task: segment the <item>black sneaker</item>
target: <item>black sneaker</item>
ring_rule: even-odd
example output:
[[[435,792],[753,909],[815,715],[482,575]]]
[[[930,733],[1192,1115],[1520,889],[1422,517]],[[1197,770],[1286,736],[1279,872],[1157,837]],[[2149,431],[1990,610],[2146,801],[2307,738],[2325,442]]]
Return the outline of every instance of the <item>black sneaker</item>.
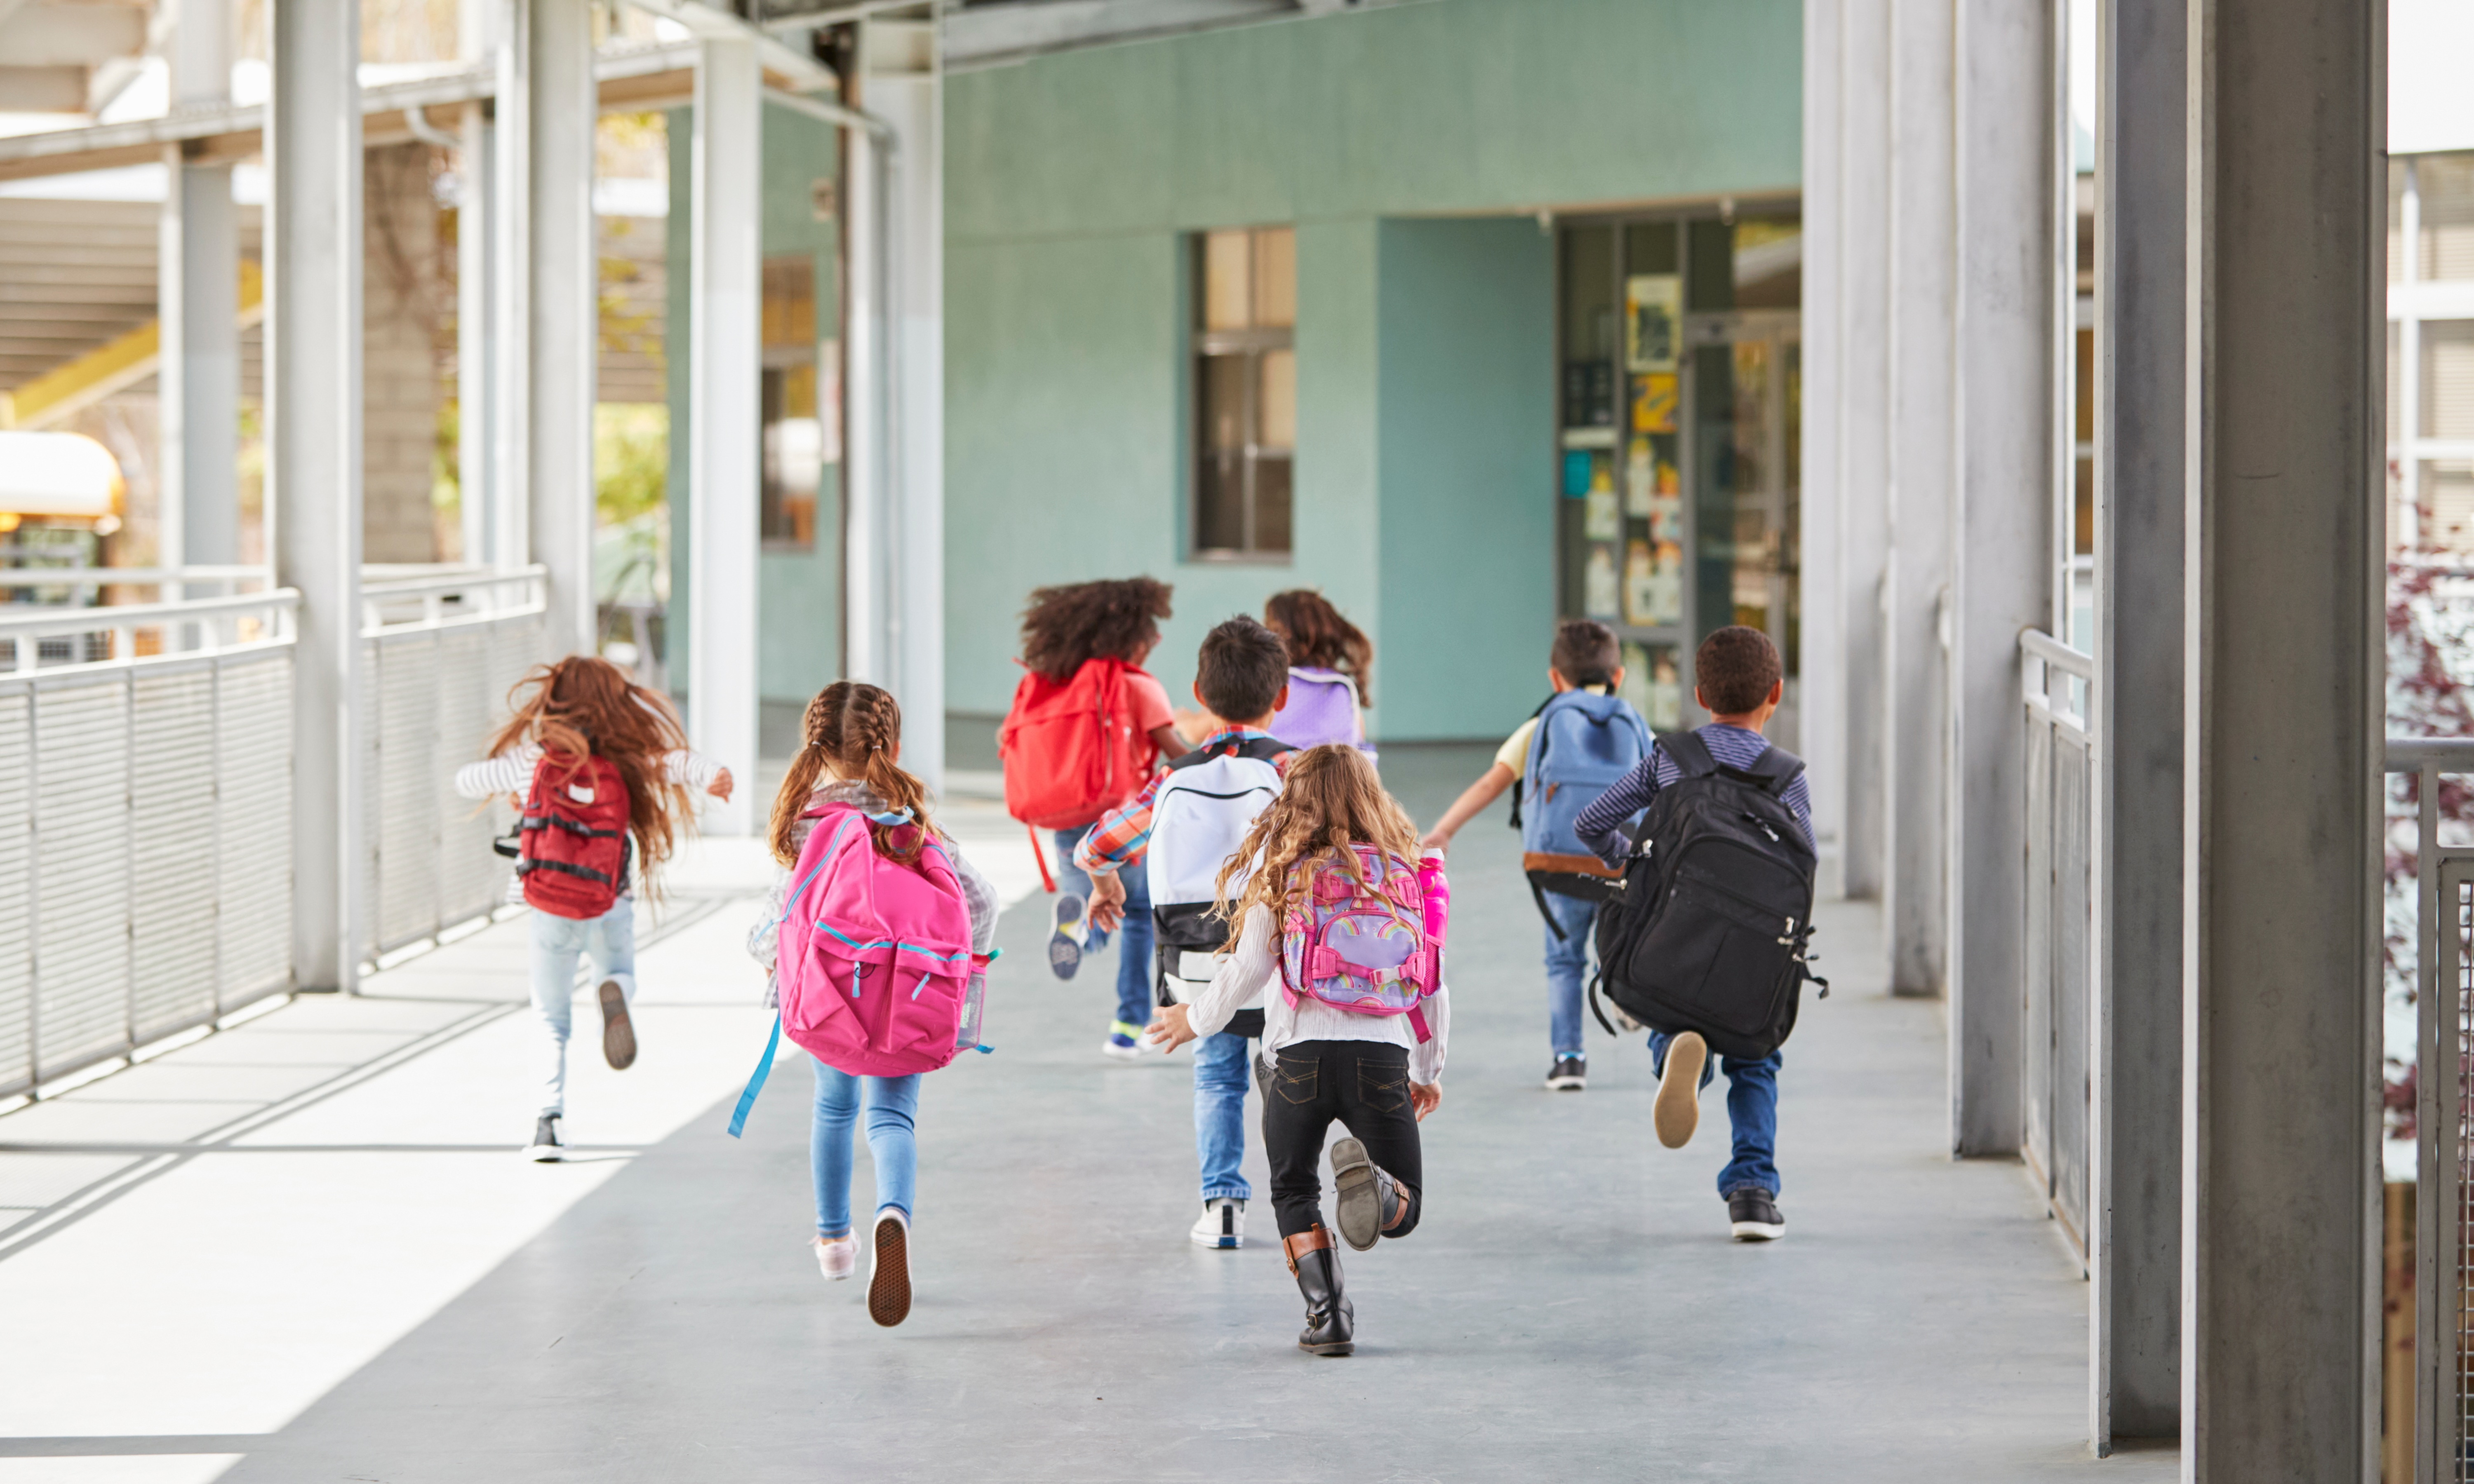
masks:
[[[1734,1192],[1727,1199],[1733,1237],[1740,1242],[1763,1242],[1783,1237],[1784,1222],[1772,1194],[1758,1187],[1750,1187]]]
[[[560,1137],[561,1116],[557,1114],[545,1114],[538,1119],[531,1143],[525,1151],[526,1157],[537,1162],[555,1162],[563,1161],[564,1149]]]
[[[1586,1059],[1580,1055],[1558,1056],[1545,1081],[1545,1087],[1551,1090],[1584,1090],[1586,1084]]]

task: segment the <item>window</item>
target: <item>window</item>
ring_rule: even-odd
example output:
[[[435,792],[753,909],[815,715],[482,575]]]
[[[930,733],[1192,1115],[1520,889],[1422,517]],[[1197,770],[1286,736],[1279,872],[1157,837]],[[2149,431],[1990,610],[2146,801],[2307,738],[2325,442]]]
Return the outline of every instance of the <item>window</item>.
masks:
[[[826,454],[826,421],[820,417],[813,256],[799,254],[766,258],[762,269],[762,455],[761,537],[767,546],[813,550],[817,494]]]
[[[1292,339],[1296,299],[1294,229],[1275,227],[1216,231],[1198,236],[1194,251],[1197,308],[1195,387],[1197,420],[1192,547],[1197,559],[1286,561],[1292,546],[1292,474],[1296,423],[1296,370]]]

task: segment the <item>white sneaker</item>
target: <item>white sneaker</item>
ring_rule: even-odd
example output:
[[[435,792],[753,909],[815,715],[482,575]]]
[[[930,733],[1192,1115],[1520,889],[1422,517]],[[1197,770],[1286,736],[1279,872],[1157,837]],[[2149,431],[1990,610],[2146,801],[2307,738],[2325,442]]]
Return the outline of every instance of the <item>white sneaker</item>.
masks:
[[[911,1293],[908,1259],[909,1219],[899,1209],[887,1207],[878,1211],[872,1230],[872,1268],[867,1299],[869,1316],[882,1327],[899,1326],[909,1314]]]
[[[851,1278],[855,1271],[858,1254],[856,1234],[846,1233],[840,1237],[828,1239],[820,1235],[812,1238],[811,1245],[814,1252],[823,1277],[829,1281],[842,1281]]]
[[[1146,1054],[1145,1028],[1123,1021],[1113,1021],[1108,1034],[1102,1047],[1103,1054],[1120,1061],[1138,1061]]]
[[[1218,1250],[1233,1250],[1241,1247],[1245,1218],[1245,1201],[1233,1198],[1213,1198],[1204,1201],[1201,1213],[1189,1232],[1190,1238],[1197,1246]]]

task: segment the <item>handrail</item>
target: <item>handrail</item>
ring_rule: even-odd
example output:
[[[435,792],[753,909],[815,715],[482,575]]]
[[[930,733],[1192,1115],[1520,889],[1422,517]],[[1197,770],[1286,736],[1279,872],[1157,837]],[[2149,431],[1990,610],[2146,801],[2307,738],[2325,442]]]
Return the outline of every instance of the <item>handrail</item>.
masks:
[[[418,597],[482,587],[494,587],[546,579],[546,566],[538,563],[512,569],[475,568],[450,574],[364,581],[360,590],[363,599]]]
[[[0,567],[0,589],[65,586],[160,586],[167,583],[271,582],[272,574],[267,567],[243,565],[202,565],[178,567]]]
[[[2025,654],[2064,672],[2090,681],[2096,680],[2096,662],[2094,657],[2072,648],[2043,631],[2030,628],[2022,631],[2020,636],[2021,648]]]
[[[2441,738],[2391,737],[2385,740],[2385,771],[2390,773],[2474,773],[2474,738],[2455,737]]]
[[[59,610],[41,610],[16,614],[0,609],[0,639],[91,633],[103,630],[140,627],[205,618],[229,613],[246,614],[270,610],[296,610],[302,599],[298,589],[282,588],[272,592],[146,604]]]

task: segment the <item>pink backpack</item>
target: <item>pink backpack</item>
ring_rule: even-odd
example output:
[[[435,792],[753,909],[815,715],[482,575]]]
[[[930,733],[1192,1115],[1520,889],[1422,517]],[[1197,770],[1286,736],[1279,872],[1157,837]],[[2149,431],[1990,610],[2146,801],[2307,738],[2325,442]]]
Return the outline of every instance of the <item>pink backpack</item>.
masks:
[[[778,929],[775,978],[780,1014],[767,1051],[734,1114],[730,1132],[737,1137],[768,1071],[782,1033],[825,1065],[849,1074],[891,1077],[939,1069],[977,1038],[976,1015],[965,1024],[966,1001],[992,957],[973,953],[968,912],[958,881],[939,843],[931,835],[913,865],[905,865],[877,853],[868,827],[871,817],[846,803],[814,809]]]
[[[1430,854],[1416,868],[1396,856],[1361,843],[1352,847],[1365,880],[1363,885],[1336,859],[1325,855],[1303,864],[1311,878],[1302,901],[1290,911],[1283,925],[1281,969],[1284,991],[1292,1006],[1308,996],[1336,1008],[1367,1015],[1407,1015],[1420,1043],[1431,1038],[1421,1005],[1442,988],[1442,960],[1449,896],[1440,855]]]

